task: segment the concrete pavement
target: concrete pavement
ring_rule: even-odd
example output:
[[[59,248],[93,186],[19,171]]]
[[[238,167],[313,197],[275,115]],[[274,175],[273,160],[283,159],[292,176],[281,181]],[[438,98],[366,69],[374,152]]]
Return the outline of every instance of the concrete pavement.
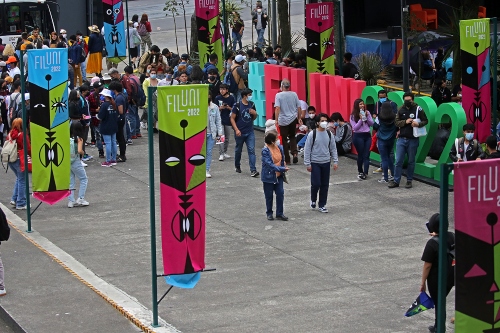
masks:
[[[330,214],[322,214],[309,208],[309,175],[302,164],[292,165],[290,184],[285,186],[285,214],[291,218],[288,222],[266,221],[261,181],[250,177],[247,154],[243,153],[242,174],[235,173],[233,157],[220,163],[214,151],[211,174],[213,178],[207,180],[207,225],[206,264],[217,271],[204,273],[198,285],[192,290],[174,289],[159,306],[160,317],[172,325],[154,331],[217,332],[424,332],[433,319],[433,312],[429,311],[412,318],[405,318],[403,314],[418,294],[422,263],[419,258],[427,239],[424,223],[432,213],[438,211],[440,189],[415,181],[413,189],[390,189],[376,181],[380,177],[370,174],[367,181],[357,182],[355,161],[342,156],[339,170],[332,173],[328,207]],[[92,204],[88,207],[68,209],[65,201],[52,206],[41,205],[33,216],[34,234],[26,234],[22,222],[10,213],[9,218],[20,231],[13,230],[11,239],[0,246],[5,267],[8,295],[0,299],[0,303],[27,332],[133,332],[138,331],[113,304],[134,304],[126,308],[126,315],[148,324],[151,307],[147,140],[143,137],[127,148],[127,162],[112,168],[101,168],[97,159],[86,168],[89,184],[86,199]],[[159,210],[157,135],[155,135],[157,226],[157,251],[158,273],[162,273]],[[9,201],[15,176],[10,172],[0,178],[0,200],[5,206]],[[448,318],[452,317],[453,297],[448,297]],[[160,278],[158,288],[160,296],[168,287]],[[59,259],[81,278],[77,278],[53,258]],[[257,148],[262,146],[264,134],[257,132]],[[25,211],[15,211],[16,215],[25,220]],[[97,157],[97,150],[89,148],[91,154]],[[234,156],[232,139],[230,155]],[[260,148],[257,159],[260,170]],[[93,290],[104,291],[104,297]]]

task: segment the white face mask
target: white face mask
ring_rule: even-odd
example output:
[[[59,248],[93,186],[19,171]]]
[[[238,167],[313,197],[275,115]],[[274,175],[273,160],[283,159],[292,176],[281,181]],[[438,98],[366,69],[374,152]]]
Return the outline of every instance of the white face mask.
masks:
[[[280,145],[280,139],[277,139],[275,143],[276,145]]]
[[[63,38],[66,39],[67,38],[67,34],[62,34]]]
[[[323,122],[320,122],[320,127],[324,129],[326,129],[328,124],[329,123],[325,121],[321,121]]]
[[[315,115],[316,114],[309,114],[309,118],[312,119],[314,119]]]
[[[257,9],[257,13],[261,13],[263,11],[261,9]]]

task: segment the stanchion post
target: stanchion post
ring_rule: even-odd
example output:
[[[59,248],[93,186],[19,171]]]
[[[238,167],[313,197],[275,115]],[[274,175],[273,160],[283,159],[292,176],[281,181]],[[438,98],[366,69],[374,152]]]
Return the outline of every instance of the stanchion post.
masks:
[[[497,93],[498,85],[497,80],[498,70],[497,66],[498,62],[498,54],[497,50],[498,44],[498,37],[497,35],[498,31],[497,22],[497,18],[495,17],[490,19],[490,21],[493,26],[493,45],[490,47],[493,48],[492,57],[493,70],[492,91],[494,92],[492,98],[492,105],[493,115],[492,113],[493,118],[492,123],[493,133],[496,133],[496,127],[498,119],[498,110],[497,112],[498,104],[498,98]]]

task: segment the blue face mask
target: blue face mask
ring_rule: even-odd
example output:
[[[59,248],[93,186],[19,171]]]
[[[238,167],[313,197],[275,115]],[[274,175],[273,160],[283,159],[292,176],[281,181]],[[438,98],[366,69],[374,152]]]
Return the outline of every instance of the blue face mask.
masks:
[[[380,98],[379,100],[382,104],[383,103],[387,101],[387,99],[385,96],[384,98]]]
[[[466,132],[465,137],[468,141],[472,141],[474,137],[474,133],[467,133]]]
[[[333,124],[336,128],[337,126],[338,128],[339,124],[338,122],[334,122]]]
[[[253,96],[251,95],[250,94],[247,98],[247,101],[252,101],[253,100]]]

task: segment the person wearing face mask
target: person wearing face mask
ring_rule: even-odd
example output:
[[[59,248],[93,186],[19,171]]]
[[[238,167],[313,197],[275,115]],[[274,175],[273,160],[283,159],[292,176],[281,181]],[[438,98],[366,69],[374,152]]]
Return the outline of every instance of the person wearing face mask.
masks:
[[[218,78],[217,71],[214,69],[210,69],[208,72],[208,79],[204,81],[204,83],[209,85],[209,90],[211,93],[212,98],[213,96],[213,102],[215,102],[215,97],[219,94],[221,82]]]
[[[228,85],[224,84],[220,84],[219,90],[220,94],[216,96],[214,103],[219,106],[219,110],[221,115],[221,121],[224,131],[225,139],[224,143],[219,145],[219,161],[223,161],[223,160],[231,157],[227,153],[231,130],[232,128],[230,119],[231,117],[231,111],[235,103],[235,98],[229,93],[229,89]]]
[[[353,132],[353,143],[357,152],[357,158],[358,180],[366,180],[369,168],[369,159],[371,140],[370,127],[373,125],[374,121],[368,110],[365,110],[365,105],[363,99],[356,99],[354,102],[353,109],[350,118],[350,122]]]
[[[166,71],[166,73],[165,78],[159,81],[158,86],[165,86],[174,85],[178,85],[179,83],[178,81],[174,79],[174,73],[173,68],[168,68]]]
[[[265,145],[262,149],[262,163],[261,182],[262,180],[266,204],[266,213],[268,221],[274,220],[273,213],[273,191],[276,196],[276,219],[286,221],[289,219],[284,214],[284,209],[283,205],[284,201],[284,189],[283,184],[284,180],[283,173],[289,170],[284,161],[284,154],[283,147],[276,143],[277,137],[277,132],[273,130],[266,133],[264,139]]]
[[[304,164],[306,165],[307,171],[311,173],[311,195],[310,208],[315,209],[318,202],[318,211],[322,213],[328,213],[326,206],[328,194],[330,175],[330,169],[332,161],[334,170],[338,170],[338,156],[335,142],[333,134],[326,129],[330,120],[327,114],[319,113],[315,118],[317,128],[312,131],[308,134],[304,150]],[[319,193],[319,202],[318,199],[318,191]]]
[[[215,144],[217,140],[224,141],[224,133],[222,125],[221,120],[220,112],[218,106],[212,102],[211,92],[209,92],[208,101],[208,121],[206,133],[206,178],[211,178],[210,169],[212,157],[212,151]]]
[[[257,6],[256,11],[252,18],[253,23],[257,33],[257,41],[256,45],[261,48],[265,45],[264,35],[267,24],[268,17],[266,13],[263,12],[262,6]]]
[[[372,116],[375,119],[379,114],[381,110],[382,104],[385,102],[390,102],[391,107],[393,111],[394,115],[396,115],[398,111],[398,108],[396,103],[390,100],[387,96],[387,91],[382,89],[378,93],[378,102],[376,103],[376,107],[374,112]],[[372,174],[382,173],[383,171],[382,166],[382,162],[381,161],[380,166],[380,167],[374,170]],[[390,152],[390,157],[394,162],[394,151],[393,148]],[[378,141],[377,143],[377,148],[378,146]],[[391,175],[390,179],[391,177],[392,179],[392,173]],[[382,177],[381,180],[383,179]]]
[[[335,139],[337,150],[338,156],[343,156],[351,151],[352,139],[352,129],[349,123],[346,123],[342,116],[339,112],[336,112],[331,115],[331,120],[333,121],[333,125],[335,129]]]
[[[382,104],[382,107],[378,115],[378,120],[373,125],[373,129],[376,130],[377,140],[377,144],[382,162],[381,164],[383,168],[383,178],[378,180],[379,183],[388,183],[390,179],[388,172],[389,170],[393,176],[394,174],[394,159],[390,156],[392,151],[393,151],[397,128],[394,122],[396,115],[393,113],[391,104],[387,101]]]
[[[478,160],[484,159],[486,155],[483,150],[481,145],[474,137],[475,126],[471,123],[463,125],[463,132],[464,136],[455,140],[454,144],[451,149],[450,154],[450,159],[454,162],[460,162]]]
[[[204,66],[203,70],[204,76],[204,80],[208,80],[208,78],[210,70],[215,70],[217,78],[217,80],[219,76],[218,74],[218,70],[217,66],[218,60],[218,55],[215,53],[209,55],[209,62],[205,63]]]
[[[395,124],[399,129],[399,134],[396,145],[396,158],[394,180],[389,182],[388,188],[394,188],[398,187],[401,179],[403,163],[406,155],[408,156],[407,179],[405,187],[406,189],[412,188],[412,181],[414,173],[416,153],[419,145],[419,137],[415,137],[413,134],[413,127],[423,127],[427,125],[428,120],[424,110],[416,104],[414,102],[414,95],[410,92],[406,92],[403,96],[404,104],[399,110],[396,116]]]
[[[311,106],[307,107],[307,116],[303,122],[303,123],[307,128],[307,133],[308,133],[316,128],[316,123],[315,118],[316,114],[316,110],[314,106]],[[298,141],[297,145],[299,149],[299,153],[303,156],[303,151],[307,138],[307,134],[306,134],[299,140]]]
[[[145,79],[143,83],[142,82],[142,87],[146,97],[146,103],[144,106],[144,110],[142,115],[141,118],[140,124],[141,128],[145,128],[143,124],[144,119],[147,123],[147,117],[148,105],[149,97],[148,98],[149,91],[148,87],[158,87],[160,82],[157,78],[157,73],[156,69],[151,69],[149,77]],[[157,114],[156,117],[153,117],[153,129],[156,129]],[[157,95],[153,95],[153,99],[157,98]]]

